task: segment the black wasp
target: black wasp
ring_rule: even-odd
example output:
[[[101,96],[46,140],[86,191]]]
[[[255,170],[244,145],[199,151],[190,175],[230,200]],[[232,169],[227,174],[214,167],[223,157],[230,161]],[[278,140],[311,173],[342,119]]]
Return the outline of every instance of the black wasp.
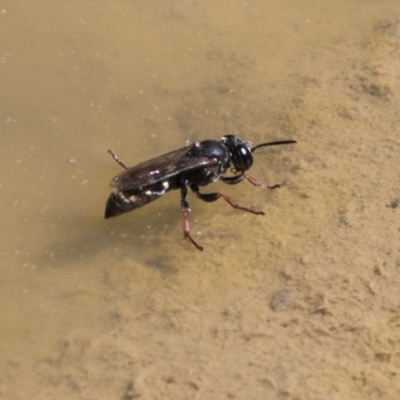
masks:
[[[204,250],[190,235],[188,215],[191,209],[187,200],[189,187],[199,199],[208,202],[212,202],[222,198],[232,207],[258,215],[265,215],[264,211],[255,211],[238,205],[234,200],[222,193],[201,193],[198,187],[208,185],[218,179],[227,184],[236,184],[245,179],[255,186],[267,189],[274,189],[280,187],[279,184],[271,186],[261,183],[245,173],[253,164],[253,152],[260,147],[296,143],[294,140],[286,140],[263,143],[253,147],[248,143],[233,135],[225,135],[220,141],[212,140],[205,140],[191,144],[132,167],[128,167],[120,160],[111,148],[109,152],[117,163],[122,166],[125,170],[113,178],[110,185],[114,188],[107,201],[105,213],[105,218],[113,217],[143,206],[157,199],[172,189],[180,189],[184,236],[199,250]],[[229,169],[233,172],[234,176],[222,176]]]

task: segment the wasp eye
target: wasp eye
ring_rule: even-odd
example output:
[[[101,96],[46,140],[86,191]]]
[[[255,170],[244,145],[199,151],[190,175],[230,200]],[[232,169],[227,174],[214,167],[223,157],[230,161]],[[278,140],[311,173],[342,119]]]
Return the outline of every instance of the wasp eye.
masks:
[[[250,169],[253,163],[253,157],[250,149],[246,146],[241,144],[237,144],[233,150],[232,152],[233,158],[233,163],[236,169],[243,171]]]

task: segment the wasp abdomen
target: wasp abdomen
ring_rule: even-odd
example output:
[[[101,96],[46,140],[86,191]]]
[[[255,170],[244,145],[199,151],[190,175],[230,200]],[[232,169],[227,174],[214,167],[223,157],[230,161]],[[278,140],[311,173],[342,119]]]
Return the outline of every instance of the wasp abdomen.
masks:
[[[117,216],[143,206],[155,200],[165,194],[169,188],[169,183],[167,182],[158,183],[142,191],[128,191],[114,190],[110,195],[106,204],[105,217],[106,219],[114,216]]]

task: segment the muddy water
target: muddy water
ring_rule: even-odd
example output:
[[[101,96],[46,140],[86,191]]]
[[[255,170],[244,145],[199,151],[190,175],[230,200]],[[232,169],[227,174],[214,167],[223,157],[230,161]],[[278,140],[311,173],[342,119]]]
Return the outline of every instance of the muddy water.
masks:
[[[397,1],[219,2],[206,1],[66,2],[40,0],[36,3],[3,1],[0,12],[1,125],[0,168],[0,255],[0,397],[6,399],[261,399],[394,399],[400,397],[400,372],[399,137],[400,5]],[[202,254],[182,239],[178,193],[173,193],[142,209],[113,221],[102,219],[109,181],[120,169],[105,151],[112,146],[127,164],[133,164],[181,146],[186,139],[218,138],[229,132],[257,143],[277,139],[297,139],[298,145],[259,150],[252,174],[264,182],[286,184],[278,191],[263,191],[244,183],[233,188],[215,184],[214,190],[223,190],[242,204],[267,212],[265,217],[246,215],[222,203],[206,204],[190,197],[192,235],[206,248]]]

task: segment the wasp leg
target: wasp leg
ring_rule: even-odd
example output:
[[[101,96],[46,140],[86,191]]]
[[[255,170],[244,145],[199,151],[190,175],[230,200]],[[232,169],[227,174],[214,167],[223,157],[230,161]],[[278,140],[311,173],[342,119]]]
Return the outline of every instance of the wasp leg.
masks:
[[[218,192],[214,193],[200,193],[199,189],[197,185],[191,185],[190,187],[197,197],[204,201],[208,202],[212,202],[217,200],[222,197],[229,205],[236,209],[238,209],[257,215],[264,215],[266,214],[262,211],[255,211],[248,208],[239,206],[233,199],[223,194]]]
[[[244,174],[243,177],[244,178],[247,180],[253,185],[257,187],[261,187],[265,189],[275,189],[281,187],[281,185],[279,184],[277,184],[270,186],[266,184],[262,183],[258,181],[254,178],[248,175]]]
[[[109,149],[108,152],[109,153],[110,153],[113,158],[120,166],[126,170],[129,168],[118,158],[118,157],[113,149]]]
[[[223,182],[227,184],[237,184],[241,182],[244,179],[248,180],[252,185],[266,189],[275,189],[281,187],[281,186],[282,185],[278,184],[272,186],[262,183],[258,181],[254,178],[250,176],[243,173],[241,175],[229,177],[225,177],[221,176],[219,179]]]
[[[188,216],[190,211],[190,207],[188,202],[187,199],[187,184],[185,183],[186,184],[182,184],[181,191],[181,197],[182,219],[183,227],[184,239],[186,239],[187,238],[198,250],[203,251],[203,247],[197,244],[195,240],[191,237],[190,232],[189,221]]]

